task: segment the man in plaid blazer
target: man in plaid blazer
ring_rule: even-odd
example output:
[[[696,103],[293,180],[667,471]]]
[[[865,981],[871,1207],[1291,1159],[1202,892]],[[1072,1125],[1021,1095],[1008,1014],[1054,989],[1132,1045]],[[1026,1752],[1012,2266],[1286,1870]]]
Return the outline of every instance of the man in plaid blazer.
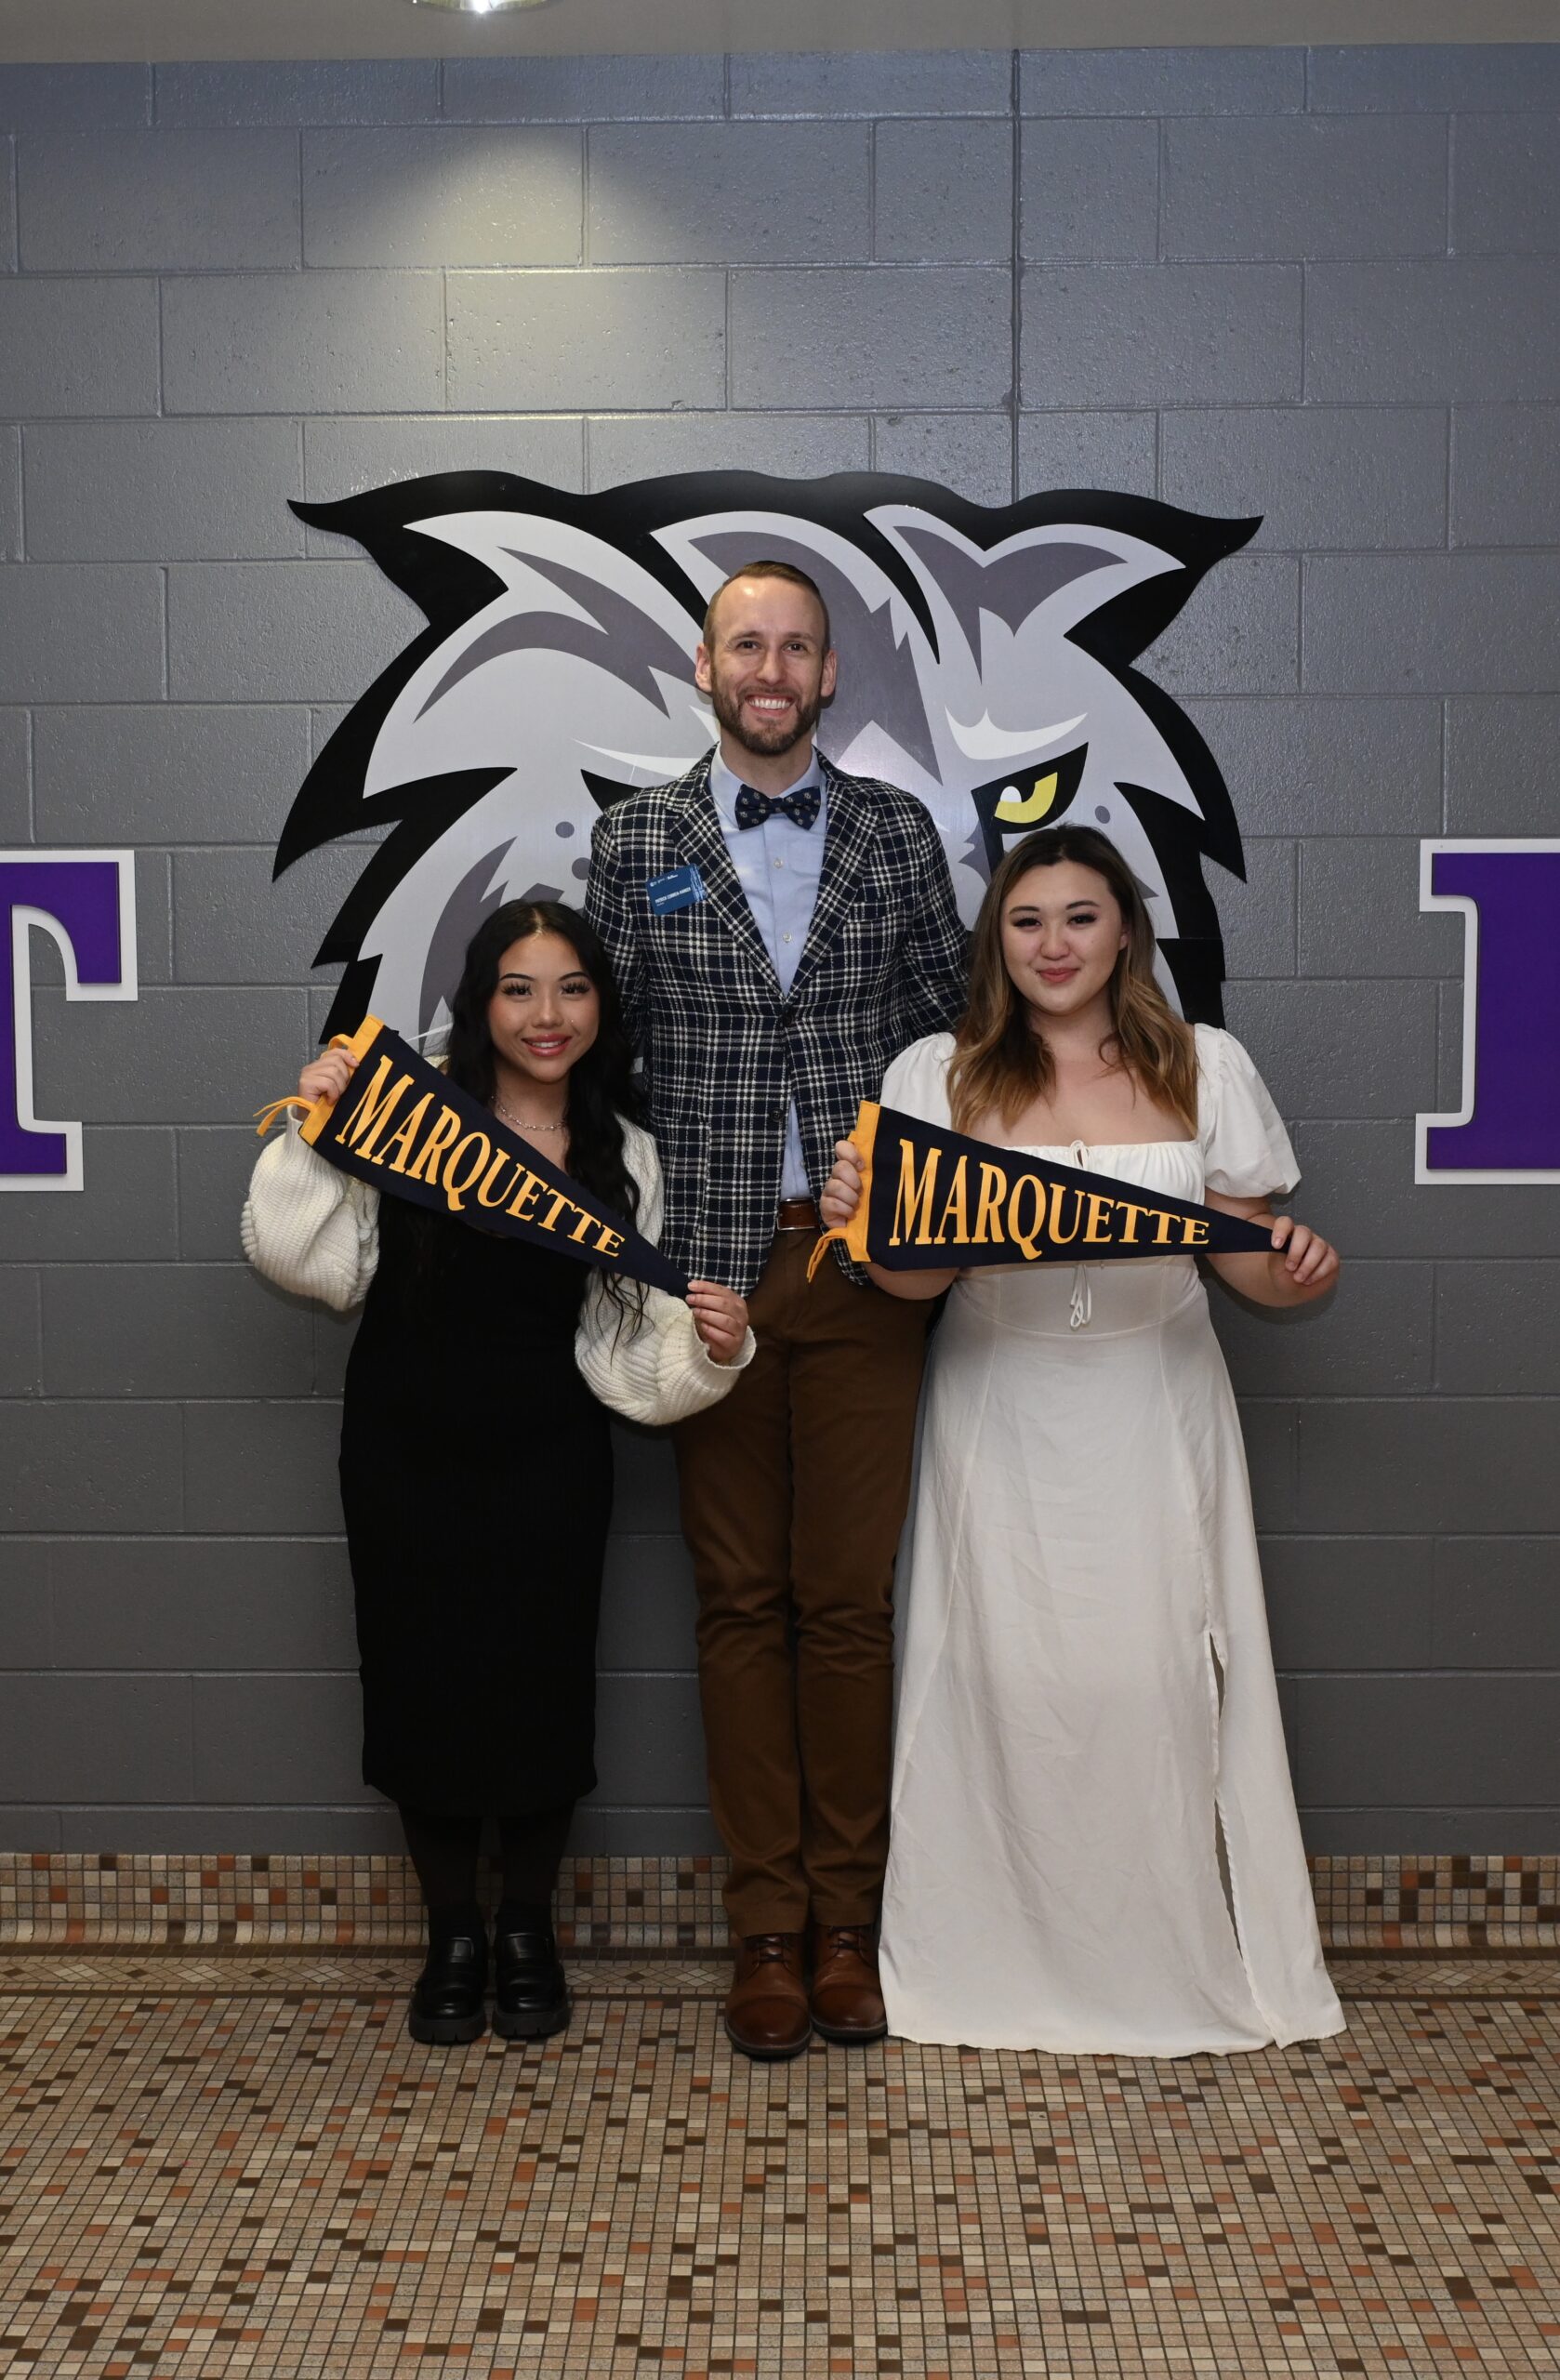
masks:
[[[826,603],[812,579],[784,564],[760,562],[734,575],[712,599],[694,672],[721,729],[719,747],[679,781],[626,797],[597,821],[586,906],[612,955],[629,1029],[641,1053],[667,1193],[661,1244],[692,1276],[727,1282],[747,1295],[759,1352],[727,1399],[676,1428],[682,1521],[697,1578],[699,1668],[713,1810],[733,1860],[726,1901],[739,1951],[725,2022],[734,2043],[758,2057],[797,2055],[816,2029],[834,2041],[865,2042],[885,2030],[873,1935],[886,1859],[891,1718],[892,1564],[906,1501],[927,1308],[882,1296],[838,1251],[809,1288],[805,1270],[820,1227],[814,1200],[864,1097],[877,1097],[889,1061],[912,1041],[950,1025],[964,1006],[966,945],[939,836],[922,805],[890,784],[850,777],[815,753],[813,730],[836,681]]]

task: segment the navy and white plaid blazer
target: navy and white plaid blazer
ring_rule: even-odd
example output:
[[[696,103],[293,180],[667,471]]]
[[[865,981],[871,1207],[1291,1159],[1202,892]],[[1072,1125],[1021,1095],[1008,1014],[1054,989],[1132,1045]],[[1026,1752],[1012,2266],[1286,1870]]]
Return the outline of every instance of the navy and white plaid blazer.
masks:
[[[966,1004],[967,945],[940,837],[923,805],[889,783],[847,776],[826,760],[826,838],[813,916],[789,994],[784,994],[728,852],[709,788],[710,753],[679,780],[624,797],[596,820],[585,908],[613,961],[629,1033],[643,1059],[650,1117],[663,1168],[666,1206],[661,1245],[690,1274],[749,1291],[764,1267],[775,1231],[788,1106],[795,1098],[808,1177],[816,1196],[833,1168],[835,1142],[851,1130],[862,1098],[877,1098],[889,1062],[914,1040],[951,1025]],[[651,912],[648,884],[691,864],[698,868],[707,898],[663,915]],[[865,1277],[835,1249],[851,1278]]]

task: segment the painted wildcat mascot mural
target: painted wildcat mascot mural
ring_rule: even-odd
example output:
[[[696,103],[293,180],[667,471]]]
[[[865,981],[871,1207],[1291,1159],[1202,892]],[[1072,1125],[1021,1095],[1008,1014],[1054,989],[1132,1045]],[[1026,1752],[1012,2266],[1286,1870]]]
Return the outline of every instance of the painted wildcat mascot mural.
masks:
[[[1244,874],[1239,836],[1221,774],[1189,718],[1134,666],[1215,562],[1247,543],[1258,522],[1214,520],[1121,494],[1050,494],[985,509],[928,483],[866,473],[800,483],[729,471],[666,478],[580,496],[509,475],[463,472],[403,483],[336,503],[295,506],[306,522],[357,539],[430,623],[357,704],[317,760],[284,825],[275,872],[323,843],[380,824],[390,826],[330,928],[315,963],[346,962],[326,1031],[351,1029],[369,1008],[413,1036],[439,1026],[471,931],[498,902],[535,891],[580,897],[593,816],[629,790],[679,775],[715,738],[691,674],[706,599],[731,570],[761,554],[800,564],[822,586],[842,658],[839,688],[820,736],[842,769],[894,781],[922,800],[942,832],[963,913],[971,919],[1005,839],[1067,816],[1101,826],[1118,845],[1150,896],[1169,991],[1189,1017],[1218,1022],[1223,953],[1202,860]]]

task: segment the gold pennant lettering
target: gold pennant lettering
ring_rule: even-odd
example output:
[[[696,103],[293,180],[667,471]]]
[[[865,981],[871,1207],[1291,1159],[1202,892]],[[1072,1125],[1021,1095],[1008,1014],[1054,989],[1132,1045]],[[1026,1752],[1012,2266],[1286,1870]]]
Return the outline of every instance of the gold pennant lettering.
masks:
[[[458,1113],[447,1105],[442,1105],[439,1115],[421,1150],[406,1169],[406,1179],[425,1182],[431,1187],[438,1187],[441,1160],[461,1136],[462,1125]]]
[[[512,1179],[494,1195],[489,1195],[496,1177],[505,1166],[512,1166],[517,1176],[523,1170],[517,1159],[512,1158],[508,1152],[500,1150],[496,1155],[486,1170],[476,1192],[477,1203],[484,1208],[494,1208],[503,1204],[513,1185]]]
[[[1038,1256],[1039,1240],[1045,1229],[1046,1212],[1045,1186],[1032,1174],[1020,1174],[1013,1186],[1007,1212],[1008,1230],[1015,1245],[1021,1249],[1025,1258],[1032,1261]],[[1034,1214],[1026,1229],[1020,1221],[1020,1203],[1025,1192],[1029,1195]]]
[[[1001,1168],[983,1160],[980,1166],[980,1180],[973,1245],[1006,1245],[1000,1215],[1008,1195],[1007,1176]]]
[[[1069,1191],[1067,1185],[1058,1183],[1051,1188],[1050,1227],[1051,1239],[1058,1244],[1067,1244],[1077,1237],[1081,1223],[1082,1210],[1082,1194],[1075,1189]],[[1064,1232],[1061,1226],[1062,1202],[1070,1194],[1076,1202],[1071,1230]]]
[[[472,1131],[465,1134],[451,1152],[443,1171],[443,1187],[449,1210],[456,1215],[463,1210],[464,1196],[484,1170],[492,1156],[492,1144],[485,1132]],[[467,1149],[480,1150],[480,1154],[463,1180],[456,1181],[456,1170]]]
[[[948,1244],[950,1220],[954,1225],[953,1239],[956,1246],[967,1243],[969,1236],[967,1204],[967,1157],[961,1154],[957,1160],[945,1200],[936,1236],[936,1246]]]
[[[531,1220],[530,1211],[546,1186],[539,1177],[527,1170],[521,1180],[513,1201],[508,1210],[509,1214],[517,1220]]]
[[[1117,1203],[1113,1197],[1103,1194],[1090,1193],[1087,1197],[1087,1214],[1083,1230],[1084,1243],[1096,1245],[1110,1244],[1111,1235],[1106,1219],[1111,1210]]]
[[[356,1148],[360,1141],[388,1121],[395,1104],[403,1091],[410,1087],[410,1078],[403,1075],[391,1090],[387,1088],[394,1064],[389,1053],[381,1057],[371,1079],[364,1088],[341,1129],[340,1137],[349,1147]]]
[[[1153,1210],[1146,1206],[1121,1198],[1116,1202],[1124,1220],[1120,1232],[1121,1245],[1137,1245],[1136,1218],[1148,1216]]]
[[[434,1095],[425,1091],[377,1154],[375,1161],[387,1165],[390,1171],[403,1172],[413,1146]]]
[[[900,1140],[901,1168],[890,1246],[898,1246],[915,1237],[919,1245],[932,1245],[932,1209],[942,1150],[937,1146],[929,1147],[919,1182],[915,1175],[913,1148],[907,1140]]]

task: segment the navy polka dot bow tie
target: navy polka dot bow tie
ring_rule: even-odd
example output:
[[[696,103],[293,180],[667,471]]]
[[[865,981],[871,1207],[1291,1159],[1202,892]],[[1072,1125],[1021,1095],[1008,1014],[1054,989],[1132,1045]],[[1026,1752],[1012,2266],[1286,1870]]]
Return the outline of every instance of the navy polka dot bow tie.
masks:
[[[743,783],[739,787],[735,806],[735,818],[739,830],[760,826],[773,813],[787,815],[800,827],[810,830],[816,822],[820,808],[820,792],[815,787],[806,787],[779,797],[771,797]]]

